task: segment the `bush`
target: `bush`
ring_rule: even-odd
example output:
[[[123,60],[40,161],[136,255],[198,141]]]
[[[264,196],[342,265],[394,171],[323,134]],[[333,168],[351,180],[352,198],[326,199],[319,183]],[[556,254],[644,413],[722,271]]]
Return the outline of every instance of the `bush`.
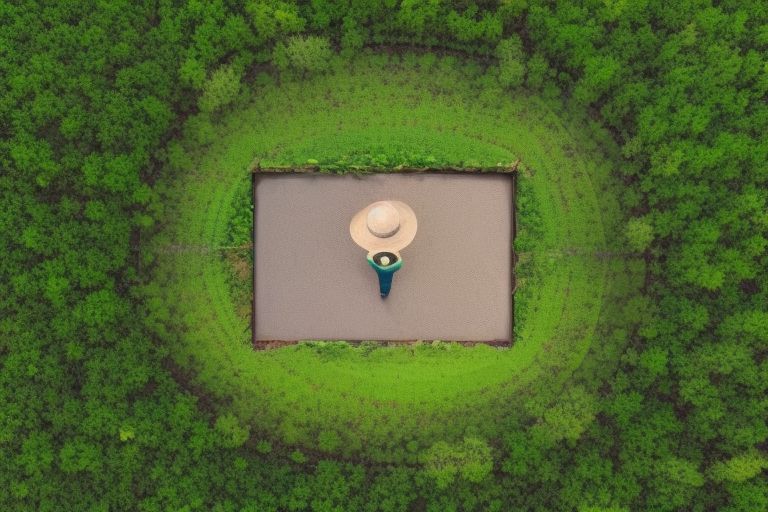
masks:
[[[514,36],[500,41],[496,49],[496,55],[499,61],[499,66],[498,77],[501,85],[507,87],[517,87],[522,85],[526,71],[526,65],[520,37]]]
[[[303,74],[320,72],[328,70],[333,53],[328,38],[313,36],[293,36],[285,43],[280,43],[276,45],[273,55],[273,62],[281,70],[293,70]]]
[[[550,69],[546,60],[541,54],[536,53],[527,61],[527,70],[526,85],[533,90],[541,90],[550,74]]]
[[[628,245],[631,250],[638,252],[643,252],[648,248],[653,240],[653,228],[648,222],[641,218],[633,218],[628,221],[626,229],[626,236]]]
[[[236,448],[243,445],[248,439],[250,434],[250,430],[248,426],[242,426],[237,418],[232,413],[227,413],[217,418],[215,425],[215,429],[219,436],[219,441],[222,446],[228,448]]]
[[[198,101],[198,106],[202,112],[213,113],[232,103],[240,92],[240,75],[232,66],[226,65],[217,69],[205,83],[203,86],[203,92]]]
[[[469,482],[478,483],[484,480],[490,473],[493,467],[493,461],[490,448],[484,440],[474,437],[465,437],[461,444],[452,444],[442,441],[436,443],[423,455],[425,472],[434,479],[438,488],[445,489],[454,481],[457,475]]]

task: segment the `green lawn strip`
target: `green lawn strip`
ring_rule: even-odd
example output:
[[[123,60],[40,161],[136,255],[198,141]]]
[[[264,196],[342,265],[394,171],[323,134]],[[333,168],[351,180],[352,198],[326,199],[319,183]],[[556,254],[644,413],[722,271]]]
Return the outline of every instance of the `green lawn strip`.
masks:
[[[461,93],[433,95],[429,87],[454,83],[467,93],[467,85],[449,72],[423,76],[420,72],[367,69],[259,91],[257,103],[230,116],[216,128],[223,134],[198,163],[198,169],[178,184],[178,203],[171,220],[174,243],[213,249],[163,258],[163,264],[174,276],[166,295],[179,301],[185,335],[176,359],[194,362],[199,381],[219,397],[232,399],[230,407],[251,423],[254,431],[282,442],[312,445],[317,431],[332,429],[344,440],[346,455],[365,455],[378,460],[392,459],[397,443],[404,440],[452,437],[502,411],[482,411],[484,403],[527,383],[549,365],[572,369],[578,366],[591,341],[605,282],[605,263],[593,256],[606,247],[600,217],[613,212],[600,209],[589,175],[603,168],[592,160],[599,153],[579,153],[578,146],[541,102],[529,96],[496,97],[496,109],[482,108]],[[525,298],[525,323],[516,327],[520,339],[512,349],[498,350],[487,347],[415,347],[381,348],[368,353],[365,349],[301,346],[253,353],[246,323],[236,315],[226,278],[227,267],[215,249],[226,239],[226,228],[247,167],[256,155],[267,164],[297,165],[313,159],[323,162],[370,162],[388,164],[433,161],[437,164],[466,165],[509,163],[519,155],[534,173],[520,175],[531,183],[543,232],[530,261],[538,267],[520,289],[517,302]],[[488,94],[478,94],[478,101],[490,101]],[[557,362],[545,354],[557,350]],[[456,418],[456,411],[476,411]],[[365,446],[355,439],[366,435]],[[524,211],[519,218],[524,230]]]

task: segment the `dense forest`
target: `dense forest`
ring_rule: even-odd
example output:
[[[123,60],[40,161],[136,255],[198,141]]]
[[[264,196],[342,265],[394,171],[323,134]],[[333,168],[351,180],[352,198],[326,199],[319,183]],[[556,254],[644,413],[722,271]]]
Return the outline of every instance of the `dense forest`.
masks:
[[[768,4],[759,0],[609,1],[332,1],[164,2],[4,2],[0,4],[0,356],[0,488],[2,510],[315,510],[600,510],[768,510],[768,275]],[[609,131],[622,151],[618,169],[627,248],[644,257],[647,271],[641,296],[627,306],[623,355],[611,372],[578,372],[581,382],[567,396],[592,408],[587,424],[572,425],[568,410],[534,411],[499,428],[491,447],[468,437],[459,449],[436,443],[427,464],[375,464],[344,457],[315,457],[249,440],[249,433],[232,414],[220,414],[205,390],[192,386],[172,361],[162,331],[170,311],[151,299],[153,256],[144,246],[162,229],[167,185],[185,155],[173,141],[183,132],[206,142],[218,117],[260,82],[322,73],[328,61],[343,62],[365,52],[396,52],[405,48],[476,59],[508,95],[523,89],[559,103],[563,111],[580,110]]]

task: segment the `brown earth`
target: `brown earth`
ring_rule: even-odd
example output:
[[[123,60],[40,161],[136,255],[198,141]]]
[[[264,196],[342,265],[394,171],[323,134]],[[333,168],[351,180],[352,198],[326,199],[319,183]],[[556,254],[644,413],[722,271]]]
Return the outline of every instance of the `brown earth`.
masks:
[[[254,192],[255,206],[255,318],[254,341],[301,339],[507,341],[511,339],[512,225],[512,176],[494,174],[375,174],[371,175],[273,174],[258,176]],[[348,225],[354,213],[373,201],[396,198],[409,204],[418,216],[419,228],[413,243],[402,251],[403,267],[395,274],[391,294],[385,299],[379,297],[377,275],[365,260],[366,253],[351,240]]]

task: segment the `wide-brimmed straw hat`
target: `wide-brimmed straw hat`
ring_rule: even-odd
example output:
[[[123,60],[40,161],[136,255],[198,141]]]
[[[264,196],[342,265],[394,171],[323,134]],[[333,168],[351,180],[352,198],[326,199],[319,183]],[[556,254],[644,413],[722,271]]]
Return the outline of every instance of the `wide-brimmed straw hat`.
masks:
[[[414,239],[417,229],[417,221],[414,211],[406,204],[400,201],[392,200],[385,200],[372,203],[354,215],[350,224],[350,233],[353,240],[360,246],[370,252],[379,252],[384,251],[397,252],[409,245]]]

